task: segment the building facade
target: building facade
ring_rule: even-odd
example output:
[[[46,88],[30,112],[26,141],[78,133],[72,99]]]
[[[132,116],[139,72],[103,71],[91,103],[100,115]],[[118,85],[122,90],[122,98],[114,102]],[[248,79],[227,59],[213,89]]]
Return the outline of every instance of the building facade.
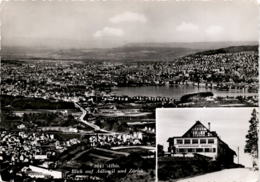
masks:
[[[214,160],[227,164],[232,164],[233,162],[234,157],[236,154],[225,142],[221,140],[215,131],[210,131],[210,122],[208,128],[203,125],[200,121],[196,121],[196,123],[182,136],[177,137],[173,137],[168,139],[169,145],[168,151],[170,152],[171,156],[180,157],[193,157],[195,153],[206,157],[212,160]]]

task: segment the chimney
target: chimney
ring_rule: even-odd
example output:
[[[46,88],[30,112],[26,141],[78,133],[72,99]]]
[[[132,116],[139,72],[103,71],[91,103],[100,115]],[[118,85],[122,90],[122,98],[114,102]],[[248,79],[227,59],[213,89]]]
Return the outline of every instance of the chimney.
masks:
[[[210,122],[208,122],[208,129],[210,132]]]

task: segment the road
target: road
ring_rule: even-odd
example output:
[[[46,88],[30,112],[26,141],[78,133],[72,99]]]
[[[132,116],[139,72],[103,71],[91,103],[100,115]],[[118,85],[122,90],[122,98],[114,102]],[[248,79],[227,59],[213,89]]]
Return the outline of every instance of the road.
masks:
[[[109,132],[107,131],[102,129],[98,126],[89,122],[85,121],[84,118],[87,113],[85,109],[81,107],[78,103],[74,102],[75,107],[80,109],[82,112],[82,114],[79,119],[80,119],[80,121],[92,128],[96,131]]]
[[[190,178],[179,180],[176,182],[258,182],[259,180],[259,178],[258,171],[254,171],[247,168],[237,168],[233,169],[227,169],[216,172],[214,172],[198,176]]]
[[[146,149],[150,151],[155,151],[156,148],[151,146],[142,146],[138,145],[136,146],[123,146],[111,147],[112,150],[129,149],[133,149],[137,148]]]

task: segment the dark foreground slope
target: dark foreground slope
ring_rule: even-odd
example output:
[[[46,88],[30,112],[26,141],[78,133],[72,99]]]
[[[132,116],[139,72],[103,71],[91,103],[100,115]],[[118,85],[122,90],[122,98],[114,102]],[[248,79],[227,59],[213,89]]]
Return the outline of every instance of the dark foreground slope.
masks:
[[[200,158],[182,158],[164,157],[160,157],[158,160],[158,179],[164,181],[172,179],[172,180],[182,178],[184,178],[207,173],[221,170],[226,168],[230,168],[243,167],[242,165],[235,164],[231,164],[227,166],[225,166],[219,162],[217,161],[211,161],[206,159]]]

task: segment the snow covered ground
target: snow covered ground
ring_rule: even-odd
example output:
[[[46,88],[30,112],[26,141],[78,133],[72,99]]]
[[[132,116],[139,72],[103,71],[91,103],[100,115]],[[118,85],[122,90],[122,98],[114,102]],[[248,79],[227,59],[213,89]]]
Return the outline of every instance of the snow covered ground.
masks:
[[[227,169],[216,172],[206,174],[194,177],[179,180],[176,182],[259,182],[259,173],[258,171],[254,171],[247,168],[237,168],[233,169]]]

